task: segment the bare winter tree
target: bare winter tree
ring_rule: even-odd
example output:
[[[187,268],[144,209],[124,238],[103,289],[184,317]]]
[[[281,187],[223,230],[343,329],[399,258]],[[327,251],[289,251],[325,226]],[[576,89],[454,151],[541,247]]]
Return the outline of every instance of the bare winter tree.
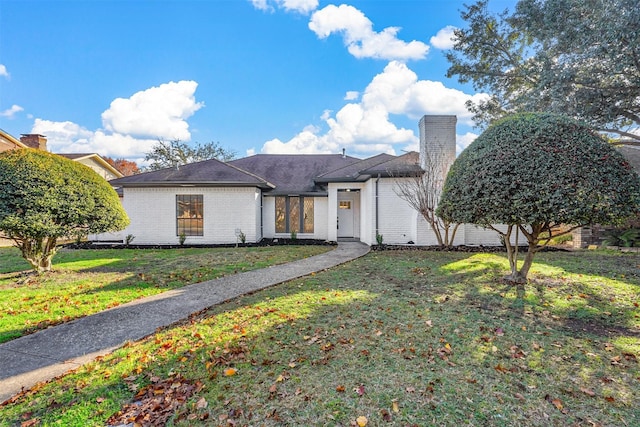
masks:
[[[422,169],[425,171],[416,171],[404,174],[400,178],[400,173],[390,172],[392,176],[396,177],[394,192],[414,209],[420,213],[430,226],[434,233],[440,247],[452,247],[459,224],[444,220],[435,213],[440,197],[449,166],[442,151],[424,153]]]

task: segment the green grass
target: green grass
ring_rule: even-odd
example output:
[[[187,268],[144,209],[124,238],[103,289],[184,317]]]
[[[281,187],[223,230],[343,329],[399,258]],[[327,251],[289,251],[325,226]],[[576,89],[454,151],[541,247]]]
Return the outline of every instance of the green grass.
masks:
[[[410,251],[375,252],[351,263],[249,295],[210,309],[198,317],[159,332],[140,342],[132,343],[53,382],[41,385],[0,409],[0,427],[37,419],[41,425],[104,426],[108,418],[134,400],[138,390],[152,390],[155,400],[168,393],[159,384],[192,384],[195,391],[175,413],[168,425],[350,426],[361,416],[367,417],[369,426],[468,426],[640,426],[640,256],[606,252],[541,253],[536,259],[529,284],[518,289],[500,281],[509,264],[501,255]],[[230,367],[237,371],[232,376],[224,375]]]
[[[268,248],[200,248],[161,250],[116,249],[112,250],[61,250],[54,258],[54,272],[41,276],[20,274],[29,267],[16,248],[0,248],[0,343],[10,340],[46,327],[84,316],[143,297],[152,295],[189,284],[212,279],[226,275],[290,261],[324,252],[331,248],[324,246],[280,246]]]

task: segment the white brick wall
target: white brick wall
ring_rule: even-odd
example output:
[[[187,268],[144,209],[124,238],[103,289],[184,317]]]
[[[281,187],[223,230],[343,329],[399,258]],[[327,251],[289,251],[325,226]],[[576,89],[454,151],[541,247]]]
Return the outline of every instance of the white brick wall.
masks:
[[[303,239],[310,239],[327,240],[327,231],[328,197],[314,197],[314,233],[298,233],[296,237]],[[275,233],[275,197],[263,197],[263,229],[265,238],[291,238],[290,233]]]
[[[328,197],[315,197],[314,200],[314,239],[328,240]]]
[[[393,178],[382,178],[379,183],[378,192],[379,201],[378,208],[378,233],[383,235],[384,243],[389,244],[405,244],[411,241],[415,242],[417,237],[416,223],[418,213],[395,193],[394,189],[397,179]]]
[[[134,244],[179,244],[179,237],[176,233],[176,194],[203,194],[204,236],[187,236],[186,244],[214,244],[235,243],[237,239],[235,231],[240,228],[246,235],[247,242],[255,242],[257,237],[257,226],[259,219],[256,215],[259,210],[260,199],[257,195],[256,189],[252,187],[230,188],[220,188],[212,187],[202,188],[180,187],[170,187],[166,188],[124,188],[123,206],[131,219],[131,225],[121,233],[125,236],[130,233],[135,236]]]

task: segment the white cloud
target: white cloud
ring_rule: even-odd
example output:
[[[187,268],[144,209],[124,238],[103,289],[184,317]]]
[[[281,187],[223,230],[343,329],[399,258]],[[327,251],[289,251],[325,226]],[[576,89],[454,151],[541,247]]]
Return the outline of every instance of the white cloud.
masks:
[[[287,11],[294,11],[300,13],[307,14],[317,9],[318,5],[318,0],[277,0],[278,4],[282,7]]]
[[[9,72],[8,72],[6,67],[4,64],[0,64],[0,76],[4,77],[8,79],[10,76]]]
[[[194,95],[198,84],[194,81],[180,81],[162,84],[136,93],[129,98],[117,98],[111,104],[109,109],[102,113],[103,126],[108,131],[132,136],[171,139],[190,140],[189,126],[186,120],[205,104],[196,101]]]
[[[269,6],[267,0],[250,0],[250,1],[256,9],[262,10],[266,11],[269,10]]]
[[[334,33],[342,33],[345,44],[351,54],[357,58],[395,59],[399,60],[422,59],[428,54],[429,46],[419,41],[404,42],[396,37],[400,27],[388,27],[379,32],[373,31],[373,23],[359,10],[352,6],[343,4],[339,6],[330,5],[313,13],[308,27],[320,38],[325,38]]]
[[[390,113],[404,115],[417,120],[425,114],[446,114],[456,115],[461,122],[471,124],[471,115],[465,107],[465,103],[468,99],[476,102],[487,97],[486,94],[469,95],[459,90],[445,87],[441,82],[425,80],[418,80],[417,75],[404,64],[393,60],[387,65],[382,73],[375,76],[363,95],[363,103],[370,105],[383,105]]]
[[[58,122],[36,118],[30,133],[40,134],[47,136],[49,151],[59,151],[52,148],[64,145],[66,147],[75,143],[84,144],[92,137],[93,132],[77,124],[70,121]]]
[[[325,109],[320,117],[323,121],[325,121],[329,118],[331,117],[332,110],[326,109],[326,111]]]
[[[458,155],[474,141],[479,135],[476,134],[471,132],[467,132],[466,134],[462,135],[456,135],[456,154]]]
[[[128,99],[118,98],[112,102],[110,108],[102,114],[103,129],[90,130],[70,121],[58,122],[36,118],[31,132],[45,135],[48,140],[47,144],[50,151],[60,153],[93,153],[116,158],[125,158],[142,164],[145,155],[159,139],[180,139],[188,142],[190,135],[186,119],[204,105],[195,101],[194,94],[198,83],[191,81],[181,81],[176,83],[172,82],[138,92]]]
[[[477,100],[487,96],[483,94],[469,95],[454,89],[446,88],[442,83],[418,79],[416,74],[401,62],[391,61],[382,72],[374,77],[364,91],[360,102],[350,102],[345,105],[333,116],[330,110],[326,110],[321,117],[328,129],[324,134],[319,130],[308,127],[285,143],[279,139],[273,139],[265,143],[262,149],[262,153],[339,153],[343,147],[349,151],[368,155],[383,152],[394,154],[397,144],[414,150],[419,140],[414,131],[397,126],[390,120],[390,115],[402,116],[417,120],[425,114],[447,114],[456,115],[461,124],[472,124],[471,117],[464,104],[468,99]],[[458,138],[458,150],[462,149],[475,138],[475,134],[466,134]]]
[[[318,8],[318,0],[250,0],[254,7],[257,9],[265,11],[271,11],[276,7],[283,9],[288,12],[295,12],[303,14],[307,14]]]
[[[455,41],[454,29],[455,31],[457,27],[451,26],[447,26],[439,31],[435,36],[431,37],[430,42],[436,48],[444,50],[453,48]]]
[[[24,110],[21,106],[13,104],[10,108],[0,112],[0,117],[4,117],[9,119],[13,119],[18,112],[24,111]]]
[[[357,100],[360,94],[358,91],[347,91],[345,95],[344,100],[350,101],[355,100]]]
[[[91,131],[75,123],[68,121],[60,122],[45,120],[37,118],[34,123],[31,132],[47,136],[47,147],[50,152],[61,153],[94,153],[115,158],[124,158],[141,163],[145,155],[157,141],[156,139],[142,139],[127,135],[115,133],[106,133],[102,130]]]

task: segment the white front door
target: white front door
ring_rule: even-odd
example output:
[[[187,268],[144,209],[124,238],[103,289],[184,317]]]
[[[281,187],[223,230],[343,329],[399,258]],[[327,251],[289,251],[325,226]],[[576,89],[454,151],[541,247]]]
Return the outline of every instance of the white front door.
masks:
[[[345,237],[354,237],[354,226],[355,204],[355,200],[356,192],[338,192],[338,232],[337,234],[338,238]]]

